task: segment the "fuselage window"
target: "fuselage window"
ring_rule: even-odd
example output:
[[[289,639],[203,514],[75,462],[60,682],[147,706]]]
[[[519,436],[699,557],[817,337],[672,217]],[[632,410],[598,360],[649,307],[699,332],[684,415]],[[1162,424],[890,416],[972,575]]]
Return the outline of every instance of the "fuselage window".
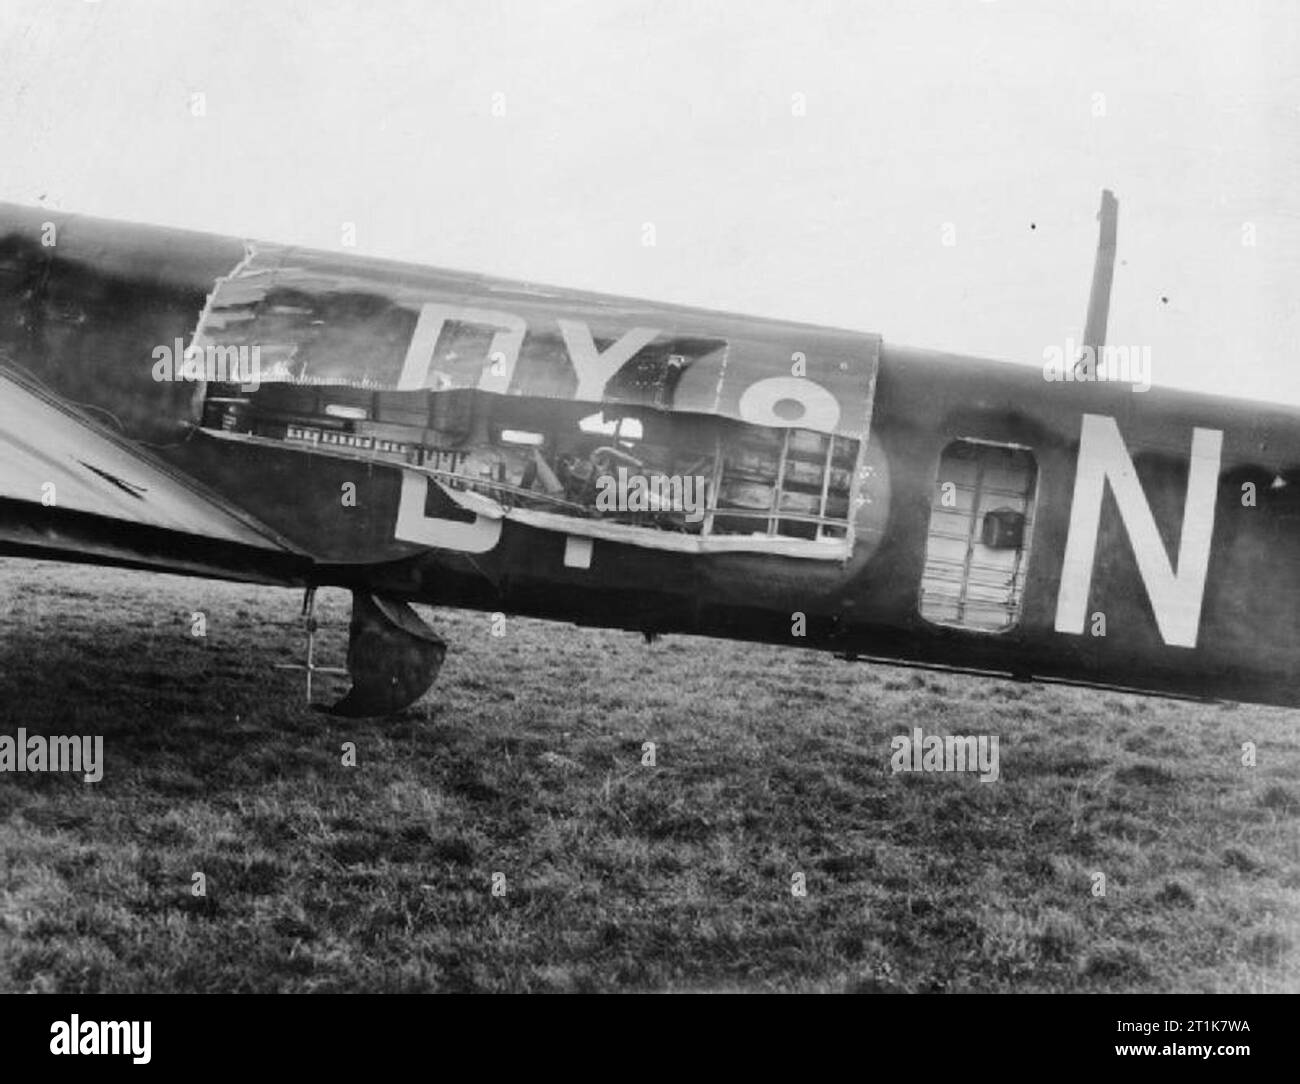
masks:
[[[985,632],[1006,631],[1019,621],[1033,524],[1037,469],[1033,453],[1022,447],[965,439],[951,442],[942,454],[934,487],[919,603],[921,616],[934,623]]]

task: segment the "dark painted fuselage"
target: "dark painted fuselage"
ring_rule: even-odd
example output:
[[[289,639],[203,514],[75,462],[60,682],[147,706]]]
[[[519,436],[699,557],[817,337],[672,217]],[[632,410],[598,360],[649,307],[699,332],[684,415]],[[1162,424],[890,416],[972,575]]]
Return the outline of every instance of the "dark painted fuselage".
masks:
[[[111,414],[126,436],[286,540],[301,559],[290,568],[261,570],[270,582],[344,585],[415,601],[659,633],[680,632],[816,647],[844,654],[1045,679],[1278,704],[1300,704],[1298,595],[1300,580],[1300,411],[1113,382],[1047,382],[1041,368],[890,346],[868,336],[620,300],[358,259],[354,279],[337,287],[349,303],[330,317],[338,325],[373,329],[407,294],[470,309],[519,314],[527,343],[551,314],[613,327],[599,342],[657,318],[695,328],[715,323],[723,340],[774,344],[773,355],[789,356],[805,341],[872,355],[862,374],[875,380],[858,452],[850,540],[835,559],[767,550],[693,552],[597,536],[586,564],[569,561],[566,531],[506,516],[488,548],[431,547],[398,535],[406,469],[390,459],[254,438],[204,424],[204,386],[152,378],[156,346],[191,339],[214,290],[248,255],[241,241],[0,207],[0,351],[8,364],[33,375],[63,399]],[[1032,529],[1016,556],[1014,597],[1004,629],[926,616],[920,601],[932,567],[953,445],[1010,449],[1033,468],[1023,525]],[[1114,425],[1142,498],[1115,496],[1124,461],[1106,436]],[[557,399],[501,394],[511,410],[547,414]],[[393,317],[394,358],[408,351],[416,316]],[[978,494],[971,509],[967,566],[984,526]],[[1194,481],[1209,477],[1214,493],[1184,515]],[[1099,485],[1102,493],[1096,517],[1080,513],[1080,502]],[[1202,570],[1191,538],[1199,532],[1209,539]],[[58,243],[42,245],[42,225],[54,222]],[[462,509],[448,515],[457,524],[475,520]],[[1144,511],[1156,534],[1140,530]],[[298,308],[314,303],[305,287]],[[738,425],[726,417],[699,424]],[[354,504],[339,500],[354,485]]]

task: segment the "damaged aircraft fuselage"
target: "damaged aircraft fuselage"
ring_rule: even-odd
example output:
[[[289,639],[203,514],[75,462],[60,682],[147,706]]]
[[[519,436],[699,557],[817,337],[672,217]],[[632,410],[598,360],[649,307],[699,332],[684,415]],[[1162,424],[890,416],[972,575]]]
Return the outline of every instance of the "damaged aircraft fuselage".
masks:
[[[29,419],[43,412],[90,435],[0,472],[0,551],[306,586],[335,585],[384,600],[446,605],[657,633],[687,633],[822,648],[844,655],[1041,679],[1284,704],[1298,704],[1300,416],[1293,410],[1108,382],[1045,380],[1042,369],[887,345],[878,336],[554,289],[394,263],[13,208],[0,208],[0,385],[26,446],[43,440]],[[43,502],[42,484],[63,482],[71,502]]]

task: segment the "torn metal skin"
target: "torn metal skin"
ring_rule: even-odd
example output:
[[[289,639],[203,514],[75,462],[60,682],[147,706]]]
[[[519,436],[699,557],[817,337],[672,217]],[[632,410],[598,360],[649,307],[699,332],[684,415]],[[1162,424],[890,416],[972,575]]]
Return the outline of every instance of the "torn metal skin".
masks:
[[[340,586],[354,591],[351,710],[400,711],[436,673],[445,649],[407,604],[458,606],[647,632],[733,637],[968,671],[1286,704],[1300,703],[1300,543],[1300,416],[1294,410],[1155,389],[1139,396],[1109,383],[1047,384],[1038,368],[884,344],[879,336],[543,287],[409,265],[0,206],[0,438],[12,451],[0,469],[0,551],[304,586]],[[1096,515],[1093,564],[1082,571],[1089,610],[1104,610],[1111,633],[1102,639],[1057,626],[1062,585],[1078,574],[1066,561],[1085,434],[1112,425],[1138,485],[1120,510],[1108,496]],[[1204,587],[1190,645],[1165,639],[1182,586],[1183,511],[1193,475],[1209,480]],[[179,340],[199,358],[256,359],[255,379],[212,379],[156,378],[158,351]],[[655,500],[606,508],[601,480],[622,472],[642,478]],[[703,514],[695,519],[672,482],[702,478]],[[1216,434],[1209,468],[1190,455],[1197,432]],[[1131,539],[1139,499],[1153,526]],[[66,502],[42,505],[42,484],[53,481]],[[1260,494],[1246,515],[1240,498],[1247,483]],[[1150,590],[1165,565],[1175,588]]]

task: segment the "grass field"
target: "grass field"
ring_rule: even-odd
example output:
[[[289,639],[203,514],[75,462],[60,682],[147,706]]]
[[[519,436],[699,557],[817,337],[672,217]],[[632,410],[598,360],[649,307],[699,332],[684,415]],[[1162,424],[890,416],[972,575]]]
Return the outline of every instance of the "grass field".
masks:
[[[1210,706],[846,663],[814,652],[676,637],[659,640],[512,618],[498,639],[487,615],[455,611],[432,615],[451,648],[435,690],[398,719],[351,722],[305,707],[300,677],[271,669],[301,654],[296,593],[84,567],[0,560],[0,733],[103,734],[107,767],[99,784],[60,773],[0,774],[0,991],[553,991],[662,990],[967,991],[1300,991],[1300,712],[1239,706]],[[1001,780],[983,785],[970,775],[890,773],[890,739],[917,726],[931,733],[999,735]],[[322,591],[323,652],[338,662],[344,653],[347,595]],[[193,612],[206,614],[207,638],[190,635]],[[1258,766],[1241,765],[1245,741],[1257,743]],[[343,766],[343,742],[356,743],[357,766]],[[655,766],[643,766],[643,742],[655,742]],[[193,873],[205,874],[206,896],[192,895]],[[792,894],[793,874],[805,874],[806,896]],[[1096,872],[1106,874],[1105,897],[1092,894]]]

